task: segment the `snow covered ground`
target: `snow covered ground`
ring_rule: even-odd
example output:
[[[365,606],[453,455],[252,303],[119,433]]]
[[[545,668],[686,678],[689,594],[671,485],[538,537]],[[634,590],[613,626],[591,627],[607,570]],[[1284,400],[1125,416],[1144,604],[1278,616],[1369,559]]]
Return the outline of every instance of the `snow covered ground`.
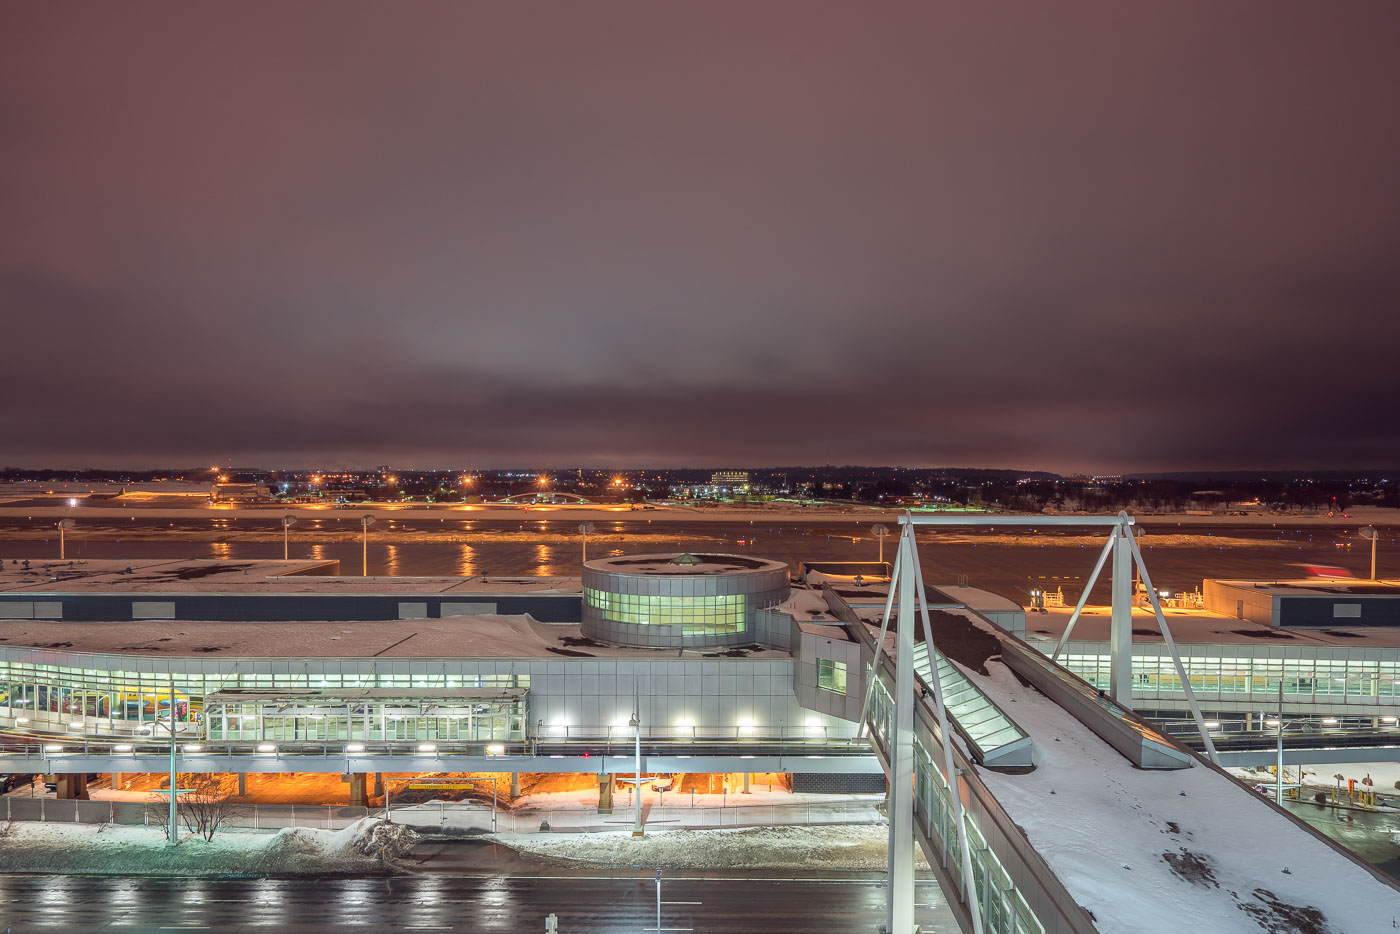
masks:
[[[1012,776],[979,769],[979,775],[1079,903],[1092,912],[1103,934],[1177,934],[1181,931],[1328,934],[1378,934],[1400,920],[1400,893],[1319,839],[1279,816],[1259,797],[1224,775],[1204,767],[1165,772],[1138,770],[1063,709],[1019,682],[1000,662],[989,661],[990,677],[970,673],[1035,737],[1037,767],[1033,773]]]
[[[784,869],[885,871],[887,855],[887,825],[881,824],[701,830],[651,830],[642,838],[632,838],[630,831],[561,835],[497,834],[491,838],[522,853],[585,866],[609,868],[716,869]],[[919,868],[928,868],[920,859]]]
[[[367,819],[336,832],[297,828],[272,832],[220,831],[209,843],[197,837],[186,839],[177,847],[166,847],[164,832],[158,827],[16,822],[8,826],[6,835],[0,841],[0,872],[212,877],[235,875],[316,875],[397,871],[397,860],[417,841],[417,835],[405,827]]]

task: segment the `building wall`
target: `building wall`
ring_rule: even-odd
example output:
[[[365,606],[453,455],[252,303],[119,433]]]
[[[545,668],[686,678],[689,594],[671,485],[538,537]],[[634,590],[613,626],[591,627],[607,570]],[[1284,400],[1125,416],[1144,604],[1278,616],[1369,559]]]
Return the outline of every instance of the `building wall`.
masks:
[[[475,612],[531,616],[544,623],[579,623],[582,618],[582,597],[576,594],[540,595],[461,593],[413,593],[328,595],[314,594],[166,593],[150,592],[100,593],[0,593],[0,618],[58,618],[76,621],[128,621],[149,616],[137,604],[173,604],[170,615],[161,618],[213,621],[283,621],[316,620],[373,621],[402,618],[405,611],[420,617],[438,617],[444,614],[458,615],[475,607]]]
[[[1279,626],[1275,598],[1268,592],[1258,588],[1223,581],[1207,579],[1203,584],[1203,596],[1204,608],[1208,611],[1232,618],[1246,620],[1264,625]]]

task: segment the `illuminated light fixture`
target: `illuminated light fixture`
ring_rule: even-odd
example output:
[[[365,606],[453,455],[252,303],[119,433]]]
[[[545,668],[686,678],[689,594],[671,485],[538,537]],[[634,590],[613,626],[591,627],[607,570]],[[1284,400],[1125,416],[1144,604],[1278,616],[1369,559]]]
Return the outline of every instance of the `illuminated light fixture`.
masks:
[[[437,748],[435,744],[431,743],[420,743],[416,748],[419,753],[430,753],[435,752]]]
[[[188,744],[183,747],[184,751],[188,753],[194,753],[202,751],[202,746],[198,744]]]
[[[30,719],[27,717],[18,717],[14,719],[17,725],[30,723]]]
[[[1336,718],[1324,718],[1321,722],[1325,725],[1337,725],[1340,721]]]
[[[486,747],[486,752],[488,756],[502,756],[505,752],[505,747],[500,744],[493,744]]]
[[[1206,730],[1219,730],[1221,727],[1221,723],[1212,721],[1204,723]]]
[[[268,743],[264,743],[257,746],[257,751],[260,753],[272,753],[276,751],[276,745]]]
[[[67,504],[71,507],[76,507],[78,502],[76,498],[70,498]]]
[[[751,718],[741,718],[738,722],[738,728],[741,733],[750,733],[754,730],[756,725],[754,720]]]
[[[739,758],[743,759],[752,759],[755,757],[752,755],[744,755]]]
[[[689,731],[693,734],[695,726],[693,722],[687,718],[682,718],[676,722],[676,729],[684,731]]]
[[[349,753],[360,753],[364,752],[365,748],[364,744],[353,743],[346,746],[346,751]]]
[[[45,745],[43,750],[47,753],[55,753],[62,752],[64,748],[60,745],[53,744],[49,745]]]
[[[123,753],[132,752],[134,747],[130,744],[119,744],[113,747],[113,751],[116,752]]]
[[[1266,720],[1265,725],[1272,728],[1275,728],[1279,726],[1279,722],[1276,718],[1272,720]]]
[[[69,728],[77,730],[82,730],[84,726],[83,722],[79,721],[69,722]]]
[[[1392,723],[1397,723],[1397,717],[1393,716],[1386,716],[1380,718],[1383,722]],[[20,723],[20,720],[15,721]]]

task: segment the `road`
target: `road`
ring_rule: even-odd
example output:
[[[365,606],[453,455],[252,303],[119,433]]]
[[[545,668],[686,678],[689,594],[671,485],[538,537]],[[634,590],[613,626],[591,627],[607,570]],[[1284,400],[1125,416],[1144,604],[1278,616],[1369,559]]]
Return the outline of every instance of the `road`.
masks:
[[[590,876],[427,874],[379,879],[262,879],[206,881],[58,876],[0,876],[0,921],[8,932],[115,932],[198,931],[321,934],[347,929],[379,933],[424,931],[523,934],[543,931],[546,914],[557,913],[560,934],[635,934],[656,928],[656,888],[653,876],[618,878]],[[845,879],[793,880],[759,872],[747,877],[663,878],[662,931],[719,934],[872,934],[883,919],[884,884],[868,873]],[[919,886],[919,920],[925,932],[952,934],[958,930],[935,884],[929,880]]]

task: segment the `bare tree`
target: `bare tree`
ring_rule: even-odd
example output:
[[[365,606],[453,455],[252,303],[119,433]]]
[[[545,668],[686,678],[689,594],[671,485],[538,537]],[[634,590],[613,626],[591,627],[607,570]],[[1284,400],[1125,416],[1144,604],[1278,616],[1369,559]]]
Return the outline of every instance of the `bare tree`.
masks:
[[[178,821],[189,831],[209,842],[219,829],[238,813],[239,809],[233,800],[235,785],[228,777],[209,773],[180,773],[178,779],[180,792],[177,802]],[[168,822],[168,799],[147,805],[148,823],[166,829]]]

